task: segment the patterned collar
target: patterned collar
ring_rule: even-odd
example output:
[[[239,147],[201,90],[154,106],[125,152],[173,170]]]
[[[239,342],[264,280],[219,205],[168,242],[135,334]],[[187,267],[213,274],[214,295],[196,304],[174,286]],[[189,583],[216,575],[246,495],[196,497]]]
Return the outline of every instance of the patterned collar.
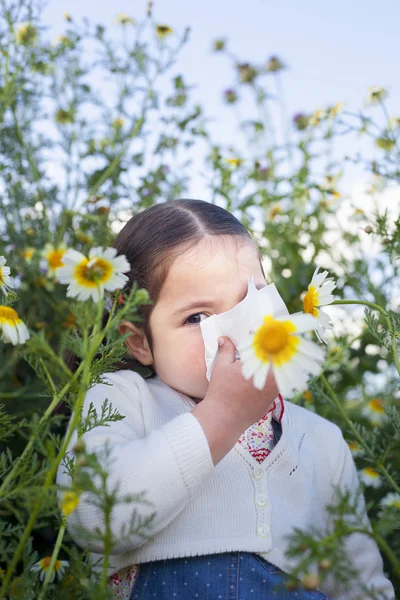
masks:
[[[272,412],[272,418],[277,421],[281,423],[283,415],[285,409],[284,404],[284,400],[281,394],[279,394],[273,405],[266,414],[265,416]]]

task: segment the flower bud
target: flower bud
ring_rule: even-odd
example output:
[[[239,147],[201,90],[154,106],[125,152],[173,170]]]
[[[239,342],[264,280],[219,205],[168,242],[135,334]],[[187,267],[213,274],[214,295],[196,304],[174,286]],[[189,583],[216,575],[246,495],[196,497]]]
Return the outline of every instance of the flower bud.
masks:
[[[324,570],[329,570],[332,566],[332,561],[329,559],[325,558],[320,560],[319,565],[320,569],[326,571]]]
[[[148,291],[144,288],[140,288],[142,289],[137,290],[135,297],[136,301],[140,304],[144,304],[149,302],[150,298]]]
[[[225,49],[226,41],[227,40],[221,39],[217,39],[216,41],[215,39],[213,46],[213,50],[216,52],[221,51]]]
[[[305,575],[304,575],[301,581],[302,586],[307,590],[313,590],[317,589],[320,584],[321,580],[318,574],[309,573]]]
[[[22,23],[18,28],[15,35],[17,44],[27,46],[33,46],[37,38],[37,28],[30,23]]]
[[[226,91],[225,89],[224,96],[225,100],[228,104],[232,104],[236,102],[238,100],[238,96],[234,90],[232,89],[227,89]]]
[[[266,71],[271,72],[277,72],[284,69],[285,67],[284,63],[277,57],[275,56],[271,56],[266,66]]]
[[[308,127],[309,123],[309,116],[303,113],[296,113],[298,114],[294,115],[293,120],[295,127],[300,131],[304,130]]]
[[[257,75],[257,71],[247,63],[243,63],[238,65],[238,69],[241,82],[246,83],[252,83]]]
[[[77,441],[73,447],[72,449],[75,455],[82,454],[85,450],[86,449],[84,441],[81,438],[77,440]]]
[[[367,225],[364,229],[364,230],[367,234],[371,234],[373,231],[372,227],[369,225]]]

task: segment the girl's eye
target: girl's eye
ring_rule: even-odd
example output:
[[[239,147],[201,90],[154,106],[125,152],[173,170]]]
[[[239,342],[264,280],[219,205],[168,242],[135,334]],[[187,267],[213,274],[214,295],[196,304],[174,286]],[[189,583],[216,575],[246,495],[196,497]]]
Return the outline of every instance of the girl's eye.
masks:
[[[196,319],[201,315],[204,315],[204,313],[196,313],[192,315],[191,315],[186,319],[185,323],[187,323],[191,325],[198,324],[200,323],[200,321]],[[195,319],[195,321],[190,321],[193,319]]]

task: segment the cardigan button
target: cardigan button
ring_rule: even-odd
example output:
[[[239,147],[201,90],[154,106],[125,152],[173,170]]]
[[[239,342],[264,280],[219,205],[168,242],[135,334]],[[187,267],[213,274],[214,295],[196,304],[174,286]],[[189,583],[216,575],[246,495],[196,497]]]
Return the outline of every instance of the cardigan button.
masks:
[[[257,527],[257,534],[262,537],[268,537],[270,532],[270,531],[269,527],[265,524],[261,524],[261,525]]]
[[[258,467],[254,469],[253,468],[252,474],[251,472],[253,478],[257,480],[262,479],[264,475],[264,473],[262,469]]]
[[[264,507],[267,505],[267,500],[265,495],[263,494],[258,494],[255,498],[255,502],[257,506]]]

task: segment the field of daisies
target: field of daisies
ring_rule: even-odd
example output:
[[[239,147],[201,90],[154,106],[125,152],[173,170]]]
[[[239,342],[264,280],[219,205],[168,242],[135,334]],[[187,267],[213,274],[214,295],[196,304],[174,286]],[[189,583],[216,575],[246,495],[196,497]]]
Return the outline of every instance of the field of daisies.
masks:
[[[273,367],[281,391],[287,398],[339,424],[355,460],[372,527],[364,532],[378,543],[387,573],[400,595],[400,284],[400,215],[383,207],[400,205],[400,115],[389,115],[385,102],[389,92],[373,84],[355,109],[337,99],[313,112],[287,116],[283,109],[285,62],[275,55],[251,65],[235,56],[226,39],[209,40],[217,61],[231,61],[231,87],[220,92],[226,107],[237,118],[238,145],[219,144],[210,132],[208,107],[197,104],[189,75],[176,73],[175,62],[190,41],[189,30],[177,31],[172,24],[158,22],[149,3],[145,16],[119,14],[109,30],[65,13],[65,29],[56,40],[50,40],[42,23],[39,3],[34,0],[4,1],[0,21],[0,114],[2,129],[0,146],[0,599],[105,599],[114,597],[106,572],[113,543],[107,527],[97,533],[106,550],[103,570],[95,569],[86,550],[73,543],[66,530],[66,519],[78,506],[82,492],[92,491],[107,520],[114,505],[122,500],[107,491],[107,473],[79,441],[72,456],[65,453],[74,430],[83,435],[88,429],[123,418],[108,403],[82,420],[80,412],[87,389],[125,357],[124,339],[116,331],[121,319],[134,318],[140,306],[150,301],[145,289],[123,290],[131,265],[111,247],[116,234],[131,215],[158,202],[185,197],[194,170],[203,178],[204,200],[215,201],[234,213],[254,234],[265,257],[265,269],[287,306],[289,316],[283,321],[266,302],[264,318],[249,334],[249,344],[241,349],[244,375],[262,388],[267,366],[258,364],[250,350],[255,335]],[[345,497],[338,497],[332,508],[332,531],[295,531],[290,551],[297,565],[292,574],[308,589],[316,589],[324,578],[332,575],[342,582],[354,577],[350,557],[343,557],[342,541],[354,528],[363,529],[355,506]],[[269,344],[270,332],[283,341],[289,322],[298,335],[298,343],[284,371],[294,376],[286,380],[273,358],[283,345]],[[365,179],[360,202],[354,202],[343,182],[345,171],[356,164]],[[73,477],[71,489],[57,489],[55,475],[61,462]],[[351,157],[343,153],[343,138],[359,149]],[[194,167],[193,151],[202,153],[202,164]],[[246,107],[246,120],[239,117],[242,102]],[[74,369],[68,357],[74,355],[79,359]]]

